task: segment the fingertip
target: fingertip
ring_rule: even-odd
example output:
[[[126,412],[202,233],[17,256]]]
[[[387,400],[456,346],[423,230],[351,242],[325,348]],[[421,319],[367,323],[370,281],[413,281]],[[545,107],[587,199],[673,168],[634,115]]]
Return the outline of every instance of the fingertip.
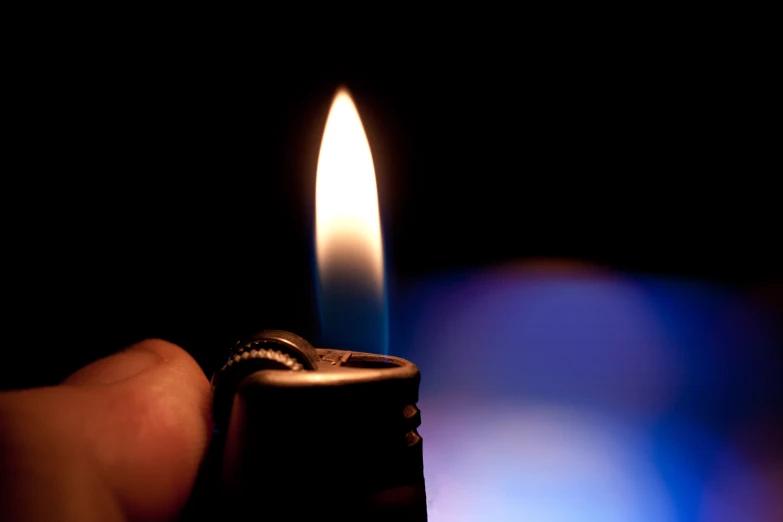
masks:
[[[150,353],[159,359],[158,363],[112,387],[104,396],[104,411],[109,412],[101,425],[101,459],[114,481],[115,489],[121,493],[122,505],[139,520],[166,518],[183,506],[191,489],[211,435],[211,394],[208,380],[198,364],[188,352],[175,344],[159,339],[149,339],[130,346],[126,351],[130,353]]]
[[[193,359],[187,351],[175,344],[165,340],[157,338],[150,338],[138,342],[131,345],[123,350],[127,352],[148,352],[158,355],[163,362],[175,360]]]
[[[178,369],[188,378],[201,382],[206,377],[198,364],[188,352],[175,344],[161,339],[147,339],[128,346],[120,351],[100,359],[78,370],[66,378],[62,383],[74,385],[111,384],[119,382],[138,375],[146,370],[162,365]]]
[[[133,379],[129,379],[126,386],[147,391],[156,390],[170,400],[179,403],[182,410],[196,413],[203,426],[211,433],[211,390],[208,378],[197,362],[187,351],[175,344],[161,339],[149,339],[131,346],[131,350],[141,352],[147,351],[153,353],[160,358],[160,363],[136,375]]]
[[[14,445],[4,444],[15,452],[17,448],[25,448],[34,455],[47,455],[40,466],[52,465],[52,476],[60,480],[59,470],[68,469],[63,459],[74,459],[85,466],[84,477],[96,477],[112,495],[128,520],[172,520],[187,501],[212,433],[210,388],[206,375],[187,351],[172,343],[159,339],[147,339],[90,364],[68,377],[61,386],[17,392],[12,396],[0,396],[0,417],[20,419],[12,433],[2,434]],[[79,500],[92,509],[91,498]]]
[[[127,351],[137,353],[150,353],[159,358],[159,363],[137,374],[127,385],[137,387],[146,387],[164,390],[169,397],[175,397],[182,401],[184,407],[204,409],[209,414],[208,406],[210,395],[210,388],[208,379],[198,363],[188,352],[176,344],[160,339],[147,339],[129,347]],[[207,421],[212,420],[207,416]]]
[[[99,385],[112,384],[127,379],[165,361],[164,357],[156,350],[142,342],[110,355],[97,360],[78,370],[63,380],[62,384],[71,385]]]
[[[186,350],[175,344],[161,339],[148,339],[133,345],[127,349],[138,352],[151,352],[160,358],[160,366],[154,370],[166,373],[174,380],[173,385],[180,385],[188,389],[193,389],[199,401],[209,394],[209,382],[206,375],[196,360]]]

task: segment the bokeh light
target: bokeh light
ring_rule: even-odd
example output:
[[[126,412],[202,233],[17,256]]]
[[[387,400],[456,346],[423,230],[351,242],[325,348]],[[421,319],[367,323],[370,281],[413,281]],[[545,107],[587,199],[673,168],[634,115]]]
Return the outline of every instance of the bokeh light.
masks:
[[[739,450],[733,433],[756,418],[768,419],[781,409],[778,383],[783,379],[776,347],[782,346],[779,327],[761,303],[732,288],[667,278],[620,274],[589,265],[545,260],[431,278],[404,289],[393,299],[392,353],[410,359],[420,366],[426,477],[433,521],[525,520],[548,521],[668,521],[779,520],[773,499],[782,495],[780,476],[758,463],[765,459]],[[732,518],[734,511],[754,514],[751,518]],[[735,498],[737,510],[723,505]]]

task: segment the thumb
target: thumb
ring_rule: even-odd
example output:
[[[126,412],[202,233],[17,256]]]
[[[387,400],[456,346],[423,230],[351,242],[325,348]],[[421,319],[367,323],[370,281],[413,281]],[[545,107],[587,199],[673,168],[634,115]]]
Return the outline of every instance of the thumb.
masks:
[[[209,386],[206,377],[192,357],[179,347],[161,340],[148,340],[93,363],[71,375],[60,386],[7,393],[0,402],[5,424],[16,433],[14,451],[6,453],[17,463],[18,479],[13,481],[15,491],[65,491],[48,502],[31,497],[36,510],[51,509],[47,520],[93,519],[98,520],[172,520],[186,503],[211,433]],[[81,463],[78,474],[73,472],[72,461]],[[19,495],[14,502],[24,502],[25,495]],[[25,476],[35,483],[25,485]],[[43,477],[49,484],[39,484]],[[84,488],[77,487],[82,479]]]
[[[85,385],[96,384],[111,384],[133,376],[164,361],[161,351],[174,351],[174,348],[167,347],[166,341],[149,340],[135,344],[107,357],[95,361],[72,374],[64,380],[63,384]]]
[[[189,354],[177,346],[161,340],[146,340],[107,358],[95,362],[66,379],[65,384],[100,396],[96,409],[89,421],[91,428],[89,432],[100,468],[130,519],[151,520],[165,520],[175,516],[187,500],[211,434],[209,384],[202,370]]]

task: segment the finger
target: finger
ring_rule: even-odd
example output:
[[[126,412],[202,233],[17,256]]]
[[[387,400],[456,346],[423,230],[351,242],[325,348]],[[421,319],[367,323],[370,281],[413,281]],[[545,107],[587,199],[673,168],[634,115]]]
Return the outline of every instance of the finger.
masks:
[[[4,469],[12,469],[12,482],[0,486],[0,499],[7,499],[16,513],[37,513],[38,519],[55,520],[173,520],[187,501],[211,434],[210,405],[211,399],[208,381],[198,365],[187,352],[172,344],[161,340],[148,340],[90,365],[72,375],[60,386],[9,393],[0,396],[0,448]],[[36,495],[42,491],[50,492],[45,502],[40,502]]]
[[[116,364],[131,362],[138,365],[130,375],[103,389],[100,411],[92,421],[89,433],[102,468],[130,519],[145,520],[166,520],[176,515],[186,502],[208,443],[211,431],[210,408],[211,399],[208,381],[199,366],[188,353],[175,345],[161,340],[149,340],[138,344],[112,361],[96,372],[102,377],[115,378],[123,372],[105,369]],[[148,360],[143,352],[154,354],[158,361],[138,371]]]
[[[116,495],[106,488],[92,452],[92,446],[83,435],[83,428],[89,421],[91,414],[99,410],[93,396],[76,387],[47,387],[0,393],[0,510],[0,520],[12,522],[46,520],[54,522],[72,520],[113,522],[125,520],[125,515],[120,511]]]
[[[121,351],[98,360],[84,367],[72,374],[64,380],[63,384],[85,385],[90,384],[110,384],[130,377],[163,361],[162,357],[155,349],[151,349],[151,343],[145,341],[131,346]]]

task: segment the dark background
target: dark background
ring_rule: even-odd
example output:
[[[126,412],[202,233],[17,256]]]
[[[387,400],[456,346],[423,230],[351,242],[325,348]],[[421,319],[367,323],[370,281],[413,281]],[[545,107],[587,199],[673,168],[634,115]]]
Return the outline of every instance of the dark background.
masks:
[[[7,99],[3,250],[5,329],[1,385],[6,388],[53,383],[88,361],[145,337],[158,336],[182,344],[208,369],[234,337],[266,327],[290,329],[318,341],[312,249],[315,169],[322,130],[334,90],[342,83],[352,89],[374,153],[391,286],[431,275],[522,258],[554,257],[583,260],[616,269],[761,288],[780,303],[779,192],[773,188],[780,164],[773,161],[766,69],[727,49],[696,44],[687,48],[574,39],[567,44],[553,39],[534,46],[443,50],[440,46],[393,58],[320,52],[316,64],[291,58],[282,68],[268,62],[264,53],[178,42],[162,47],[142,48],[135,39],[113,46],[91,40],[63,45],[50,42],[20,61],[5,81],[14,94]]]

